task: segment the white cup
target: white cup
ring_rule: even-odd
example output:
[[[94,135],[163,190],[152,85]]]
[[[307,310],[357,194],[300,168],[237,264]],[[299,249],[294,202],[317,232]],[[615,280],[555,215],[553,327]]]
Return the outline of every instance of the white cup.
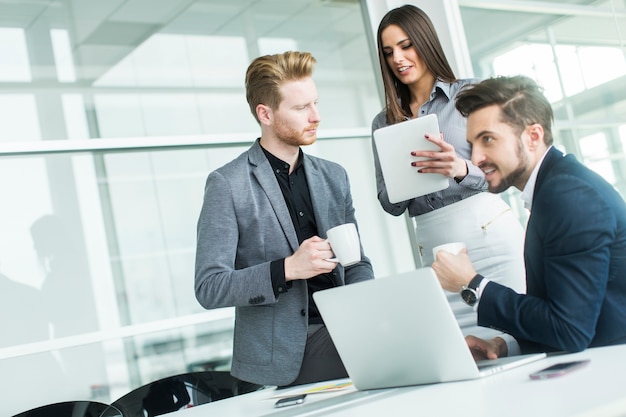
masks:
[[[351,223],[347,223],[332,228],[327,231],[327,241],[336,257],[327,261],[338,262],[345,267],[356,263],[361,260],[360,242],[357,230],[355,224]]]
[[[462,249],[466,248],[466,247],[465,243],[461,242],[452,242],[454,243],[449,243],[437,246],[432,249],[433,257],[434,260],[436,260],[437,253],[441,250],[442,250],[446,251],[455,255],[459,253]]]

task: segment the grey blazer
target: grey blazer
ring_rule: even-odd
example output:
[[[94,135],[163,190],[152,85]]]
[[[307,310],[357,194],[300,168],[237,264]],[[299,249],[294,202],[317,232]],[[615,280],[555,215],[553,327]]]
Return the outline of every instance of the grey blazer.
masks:
[[[243,380],[266,385],[288,385],[298,376],[307,338],[308,314],[308,297],[306,280],[296,280],[288,291],[278,297],[274,296],[270,275],[270,262],[290,256],[299,246],[297,236],[281,190],[271,166],[257,140],[249,149],[234,160],[209,174],[206,183],[204,199],[198,223],[195,283],[195,293],[200,304],[208,309],[236,306],[231,374]],[[337,225],[349,222],[356,223],[347,173],[341,166],[335,163],[304,154],[304,164],[320,238],[325,238],[325,231]],[[335,270],[337,286],[374,278],[370,262],[361,249],[362,261],[345,269],[340,264]]]

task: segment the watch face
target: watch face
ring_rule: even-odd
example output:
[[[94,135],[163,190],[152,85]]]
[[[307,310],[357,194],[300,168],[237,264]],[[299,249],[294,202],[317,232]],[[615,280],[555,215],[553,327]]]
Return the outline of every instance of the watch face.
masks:
[[[466,288],[462,290],[461,295],[462,298],[468,305],[473,306],[477,301],[477,297],[476,293],[473,289],[467,288]]]

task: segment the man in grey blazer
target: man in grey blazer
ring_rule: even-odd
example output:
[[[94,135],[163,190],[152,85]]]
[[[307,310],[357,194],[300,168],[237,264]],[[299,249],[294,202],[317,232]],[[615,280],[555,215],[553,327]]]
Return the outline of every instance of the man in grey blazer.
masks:
[[[361,250],[361,261],[346,268],[328,260],[334,256],[324,237],[327,230],[340,224],[356,222],[347,173],[340,165],[302,153],[300,146],[314,144],[320,118],[317,106],[318,93],[311,75],[316,60],[307,52],[288,52],[256,58],[246,72],[247,99],[252,113],[261,127],[261,135],[248,150],[234,160],[209,174],[206,183],[204,201],[198,223],[195,286],[196,298],[207,309],[235,306],[236,310],[231,374],[242,380],[263,385],[287,386],[345,377],[346,372],[312,299],[313,291],[373,279],[371,263]]]

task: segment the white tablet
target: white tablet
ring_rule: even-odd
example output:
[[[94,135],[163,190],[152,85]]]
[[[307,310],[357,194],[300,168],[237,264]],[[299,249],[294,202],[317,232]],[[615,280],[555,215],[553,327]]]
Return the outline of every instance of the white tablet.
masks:
[[[373,132],[374,139],[390,203],[397,203],[447,188],[449,184],[449,179],[441,174],[431,173],[419,173],[417,168],[411,166],[411,162],[426,158],[418,158],[411,156],[411,152],[417,150],[429,150],[440,151],[439,147],[425,139],[425,133],[436,137],[440,133],[437,116],[434,113],[381,128]]]

